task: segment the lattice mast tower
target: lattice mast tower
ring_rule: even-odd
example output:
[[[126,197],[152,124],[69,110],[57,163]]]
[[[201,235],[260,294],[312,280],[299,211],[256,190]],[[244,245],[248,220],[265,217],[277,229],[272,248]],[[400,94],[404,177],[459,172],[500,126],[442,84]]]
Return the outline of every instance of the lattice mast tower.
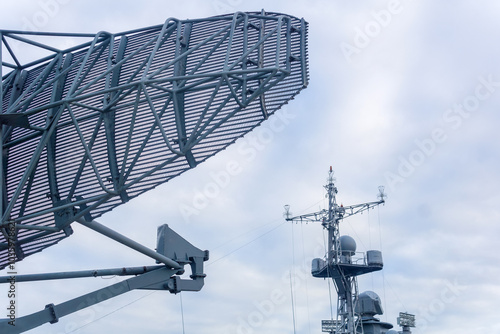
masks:
[[[356,311],[358,296],[357,276],[382,269],[383,265],[380,251],[371,250],[359,257],[356,253],[356,244],[350,236],[340,236],[339,224],[343,219],[385,203],[383,187],[379,187],[378,201],[359,204],[348,206],[338,205],[336,201],[336,195],[338,191],[335,185],[334,173],[331,166],[325,187],[328,200],[328,209],[324,209],[318,212],[292,217],[287,204],[285,208],[285,217],[287,221],[298,222],[321,222],[323,227],[328,231],[328,247],[325,260],[321,259],[314,259],[312,265],[312,276],[323,278],[332,278],[336,288],[338,298],[337,303],[337,319],[333,321],[323,321],[323,331],[338,334],[348,334],[363,333],[361,318]]]

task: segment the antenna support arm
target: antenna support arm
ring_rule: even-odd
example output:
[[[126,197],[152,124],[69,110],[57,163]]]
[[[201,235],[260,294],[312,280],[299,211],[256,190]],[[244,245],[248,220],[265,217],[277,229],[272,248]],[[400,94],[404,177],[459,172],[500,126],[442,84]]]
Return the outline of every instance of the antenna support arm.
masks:
[[[46,305],[44,310],[25,316],[15,319],[15,326],[9,324],[9,319],[4,319],[0,320],[0,333],[15,334],[27,331],[47,323],[55,324],[62,317],[130,291],[136,289],[143,289],[151,286],[164,285],[164,283],[170,280],[171,276],[175,274],[177,270],[164,267],[126,280],[81,296],[57,305],[51,304]],[[162,288],[167,290],[167,287]]]
[[[160,262],[167,262],[175,265],[164,265],[144,267],[109,269],[87,271],[25,275],[19,276],[19,281],[29,281],[112,275],[139,275],[106,287],[89,293],[57,305],[47,304],[44,310],[25,316],[12,319],[0,319],[0,333],[15,334],[27,331],[46,323],[56,323],[62,317],[101,302],[135,289],[168,291],[172,293],[177,293],[183,291],[199,291],[203,287],[205,275],[203,271],[205,261],[209,260],[209,254],[207,250],[203,251],[194,246],[171,229],[165,224],[158,227],[157,242],[157,252]],[[84,222],[86,226],[91,225],[93,229],[143,253],[141,247],[145,247],[95,222]],[[184,267],[188,263],[191,268],[190,279],[182,279],[180,275],[184,275]],[[15,282],[17,276],[0,277],[0,283]],[[137,249],[137,245],[142,246]]]

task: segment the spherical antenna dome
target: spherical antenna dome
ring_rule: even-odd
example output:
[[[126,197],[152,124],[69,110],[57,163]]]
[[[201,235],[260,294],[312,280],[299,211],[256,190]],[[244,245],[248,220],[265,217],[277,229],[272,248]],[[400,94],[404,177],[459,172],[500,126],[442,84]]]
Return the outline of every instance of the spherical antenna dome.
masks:
[[[340,237],[340,244],[341,254],[344,255],[353,255],[356,251],[356,244],[355,240],[351,237],[347,235],[345,235]]]

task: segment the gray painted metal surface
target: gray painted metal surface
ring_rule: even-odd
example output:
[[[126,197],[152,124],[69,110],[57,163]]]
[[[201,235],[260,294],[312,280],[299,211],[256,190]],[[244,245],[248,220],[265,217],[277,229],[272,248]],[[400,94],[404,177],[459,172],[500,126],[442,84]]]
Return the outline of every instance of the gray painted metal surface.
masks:
[[[135,289],[154,290],[161,290],[176,293],[183,291],[200,291],[204,285],[204,262],[209,260],[209,251],[198,249],[166,225],[158,227],[157,238],[158,255],[167,256],[174,258],[176,267],[168,266],[152,266],[67,272],[9,276],[0,277],[0,283],[42,281],[42,280],[63,279],[117,275],[123,276],[130,275],[137,275],[137,276],[75,298],[57,305],[47,304],[44,310],[26,316],[0,319],[0,333],[12,334],[25,332],[48,322],[52,324],[59,322],[59,318]],[[184,266],[189,265],[192,271],[188,279],[182,277],[185,273]]]
[[[383,187],[379,187],[379,200],[375,202],[370,202],[348,206],[338,205],[336,199],[337,189],[333,175],[332,167],[330,167],[328,182],[324,187],[327,192],[328,208],[320,211],[303,215],[292,217],[289,206],[285,205],[285,220],[293,222],[320,222],[328,232],[328,247],[325,260],[321,259],[314,259],[312,265],[312,276],[320,278],[331,278],[335,285],[337,293],[337,310],[336,319],[331,319],[322,323],[322,331],[338,334],[350,334],[363,333],[362,318],[355,312],[359,295],[357,281],[357,276],[376,271],[381,270],[383,266],[380,253],[378,261],[370,264],[363,255],[361,263],[353,263],[353,257],[356,248],[354,240],[346,239],[350,245],[342,247],[342,238],[340,234],[340,222],[346,218],[373,208],[385,203]]]
[[[117,206],[185,172],[222,150],[253,129],[301,91],[308,84],[307,22],[281,13],[235,13],[235,14],[196,20],[169,19],[162,25],[115,34],[101,32],[97,34],[39,33],[0,30],[2,67],[0,93],[0,145],[3,160],[0,164],[0,269],[54,244],[72,234],[71,223],[81,218],[90,221]],[[30,47],[44,56],[37,60],[24,60],[25,53],[18,55],[12,45],[16,43]],[[65,39],[87,39],[85,43],[62,50],[43,41],[49,39],[55,46]]]

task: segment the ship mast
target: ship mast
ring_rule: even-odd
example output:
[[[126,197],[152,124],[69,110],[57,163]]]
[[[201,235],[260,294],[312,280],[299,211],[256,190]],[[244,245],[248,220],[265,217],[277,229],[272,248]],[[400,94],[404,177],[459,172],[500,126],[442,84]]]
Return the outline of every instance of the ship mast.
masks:
[[[379,187],[378,201],[359,204],[348,206],[338,205],[336,201],[336,195],[338,191],[336,187],[332,167],[330,167],[326,188],[328,200],[328,209],[292,218],[289,205],[285,205],[285,220],[295,222],[321,222],[323,227],[328,230],[328,249],[326,253],[326,260],[314,258],[312,272],[313,277],[332,278],[336,288],[338,298],[337,305],[337,319],[323,321],[323,331],[335,334],[353,334],[363,332],[360,316],[356,314],[356,306],[358,299],[357,276],[382,269],[383,265],[380,251],[370,250],[360,256],[355,250],[356,246],[354,240],[348,236],[340,236],[339,225],[340,221],[351,216],[373,208],[386,202],[383,187]]]

